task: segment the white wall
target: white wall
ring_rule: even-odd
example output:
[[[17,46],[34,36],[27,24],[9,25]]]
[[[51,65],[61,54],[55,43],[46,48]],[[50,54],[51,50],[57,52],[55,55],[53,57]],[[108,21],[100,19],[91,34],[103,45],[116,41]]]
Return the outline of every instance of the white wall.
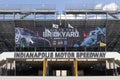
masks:
[[[4,76],[0,76],[0,80],[120,80],[120,76],[99,76],[89,77],[91,76],[83,77],[39,77],[31,76],[25,77],[27,76],[23,77],[15,77],[11,76],[13,77]]]

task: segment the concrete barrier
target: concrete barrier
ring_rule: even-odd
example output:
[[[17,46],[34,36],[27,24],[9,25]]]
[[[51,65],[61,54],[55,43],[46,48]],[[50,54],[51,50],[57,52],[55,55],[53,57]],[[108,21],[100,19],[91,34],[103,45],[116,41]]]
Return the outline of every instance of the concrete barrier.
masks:
[[[84,77],[85,76],[81,77],[48,77],[44,76],[46,77],[31,76],[0,76],[0,80],[120,80],[120,76],[86,76]]]

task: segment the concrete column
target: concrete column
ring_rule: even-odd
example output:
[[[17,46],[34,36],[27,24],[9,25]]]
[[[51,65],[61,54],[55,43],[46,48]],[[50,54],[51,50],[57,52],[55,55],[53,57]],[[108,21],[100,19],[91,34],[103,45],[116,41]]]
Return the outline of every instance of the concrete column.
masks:
[[[5,74],[7,77],[8,67],[8,60],[6,58],[6,63],[5,70]]]
[[[109,69],[109,63],[106,59],[106,69]]]
[[[114,75],[117,76],[118,74],[117,70],[117,66],[115,62],[115,60],[113,60],[113,65],[114,69],[113,67],[114,73]]]
[[[113,71],[113,75],[115,75],[113,76],[118,75],[117,70],[117,66],[114,59],[110,61],[108,60],[106,60],[106,68],[108,69],[112,69]]]
[[[108,60],[106,60],[106,69],[112,69],[111,64],[112,63]]]
[[[62,76],[62,70],[60,70],[60,76]]]
[[[113,74],[115,77],[115,61],[113,59]]]
[[[10,61],[10,75],[12,75],[12,63]]]
[[[2,73],[1,67],[0,68],[0,77]]]
[[[12,68],[14,72],[14,76],[16,76],[16,61],[14,60],[13,59]]]

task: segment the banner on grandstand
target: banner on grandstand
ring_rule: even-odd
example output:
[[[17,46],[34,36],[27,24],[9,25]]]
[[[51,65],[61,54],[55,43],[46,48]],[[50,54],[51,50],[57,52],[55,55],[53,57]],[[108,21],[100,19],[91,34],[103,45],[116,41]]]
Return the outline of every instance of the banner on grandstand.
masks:
[[[14,58],[105,58],[106,54],[106,52],[14,52]]]
[[[93,28],[94,27],[89,28],[86,30],[83,28],[59,28],[55,29],[57,28],[53,28],[47,27],[49,28],[40,27],[40,29],[36,29],[36,28],[33,30],[25,28],[17,28],[19,27],[15,28],[15,41],[16,47],[22,47],[20,48],[29,47],[75,47],[73,48],[80,47],[99,47],[101,42],[104,43],[105,43],[105,41],[106,29],[104,28],[99,27]]]

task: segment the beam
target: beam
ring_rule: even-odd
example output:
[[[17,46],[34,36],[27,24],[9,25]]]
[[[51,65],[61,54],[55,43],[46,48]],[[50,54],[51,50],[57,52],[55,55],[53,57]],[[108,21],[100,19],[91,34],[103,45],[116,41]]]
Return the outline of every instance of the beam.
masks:
[[[31,14],[32,13],[27,13],[23,15],[20,19],[23,19]]]
[[[120,19],[118,17],[111,13],[108,13],[110,16],[116,19]]]

